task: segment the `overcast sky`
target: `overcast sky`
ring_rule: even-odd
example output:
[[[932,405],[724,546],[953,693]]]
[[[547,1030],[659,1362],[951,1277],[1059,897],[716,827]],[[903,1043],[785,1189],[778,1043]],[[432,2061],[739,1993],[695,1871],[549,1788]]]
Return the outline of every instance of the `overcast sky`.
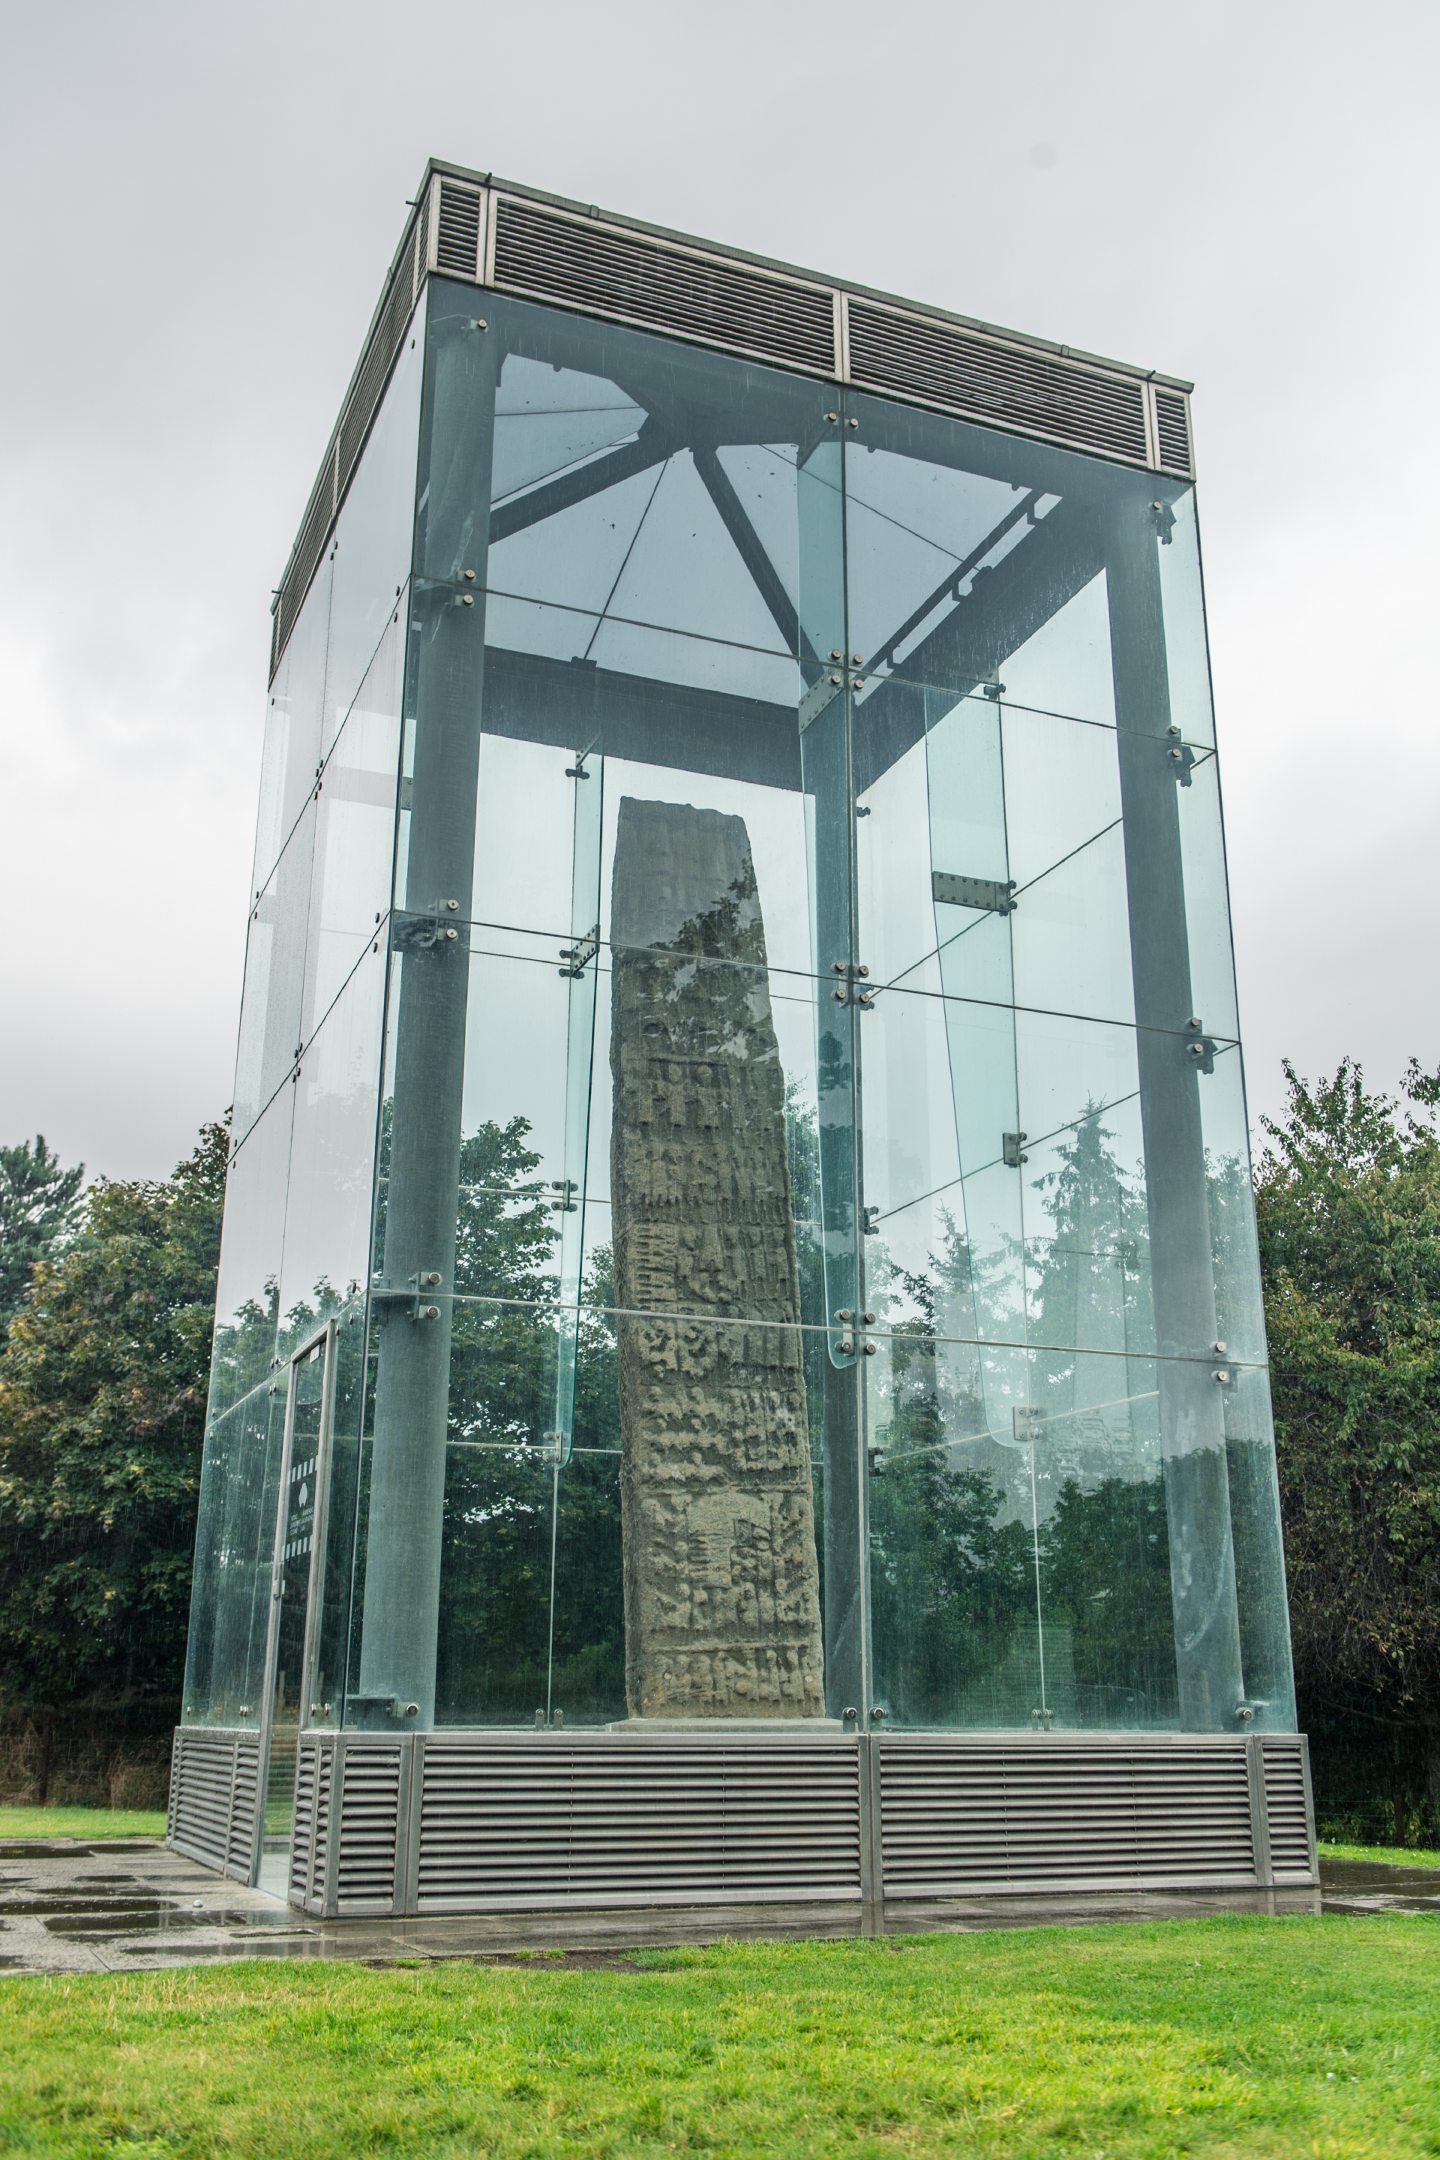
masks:
[[[65,1156],[112,1175],[164,1174],[230,1096],[265,681],[270,599],[426,155],[442,157],[1196,380],[1197,449],[1251,1113],[1279,1105],[1282,1055],[1314,1074],[1351,1052],[1389,1086],[1411,1054],[1440,1063],[1436,516],[1419,465],[1436,405],[1438,10],[1431,0],[1260,0],[1192,6],[1122,0],[887,0],[880,6],[777,0],[374,4],[374,0],[244,0],[229,8],[122,0],[5,0],[0,119],[7,319],[0,352],[0,688],[4,903],[0,1141],[43,1131]]]

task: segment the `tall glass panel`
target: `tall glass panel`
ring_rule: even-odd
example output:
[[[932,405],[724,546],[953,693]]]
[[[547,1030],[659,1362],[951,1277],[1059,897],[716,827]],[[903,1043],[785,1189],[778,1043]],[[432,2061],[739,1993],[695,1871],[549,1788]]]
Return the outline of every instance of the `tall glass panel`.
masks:
[[[1169,483],[858,397],[846,403],[847,582],[852,639],[865,655],[853,720],[857,823],[856,949],[875,986],[859,1017],[859,1059],[867,1305],[875,1314],[866,1389],[873,1656],[881,1712],[911,1723],[1080,1725],[1242,1731],[1289,1716],[1265,1613],[1283,1597],[1270,1488],[1253,1418],[1235,1440],[1240,1359],[1264,1360],[1220,824],[1192,516]]]
[[[448,1723],[825,1716],[818,1503],[832,1426],[854,1486],[855,1412],[837,1423],[821,1374],[836,1361],[852,1374],[855,1214],[849,1024],[851,801],[843,624],[839,415],[823,386],[547,311],[499,301],[477,332],[471,295],[435,287],[423,446],[428,476],[411,619],[415,753],[390,1004],[375,1421],[357,1718],[378,1724],[402,1697]],[[394,1225],[401,1182],[431,1190],[430,1267]],[[447,1132],[419,1172],[405,1099],[421,1056],[429,1064],[428,1129]],[[411,1446],[404,1521],[386,1460],[403,1368]],[[427,1407],[424,1519],[414,1497],[418,1406],[443,1368],[446,1407]],[[858,1640],[858,1545],[829,1570]],[[427,807],[425,765],[444,731],[443,788]],[[822,1331],[811,1389],[801,1323]],[[435,1317],[416,1328],[411,1274]],[[441,1079],[437,1042],[459,1027]]]

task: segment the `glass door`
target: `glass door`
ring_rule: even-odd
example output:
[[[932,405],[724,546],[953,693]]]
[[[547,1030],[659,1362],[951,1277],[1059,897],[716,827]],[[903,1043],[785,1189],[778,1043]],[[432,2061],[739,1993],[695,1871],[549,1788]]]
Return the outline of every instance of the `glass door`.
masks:
[[[333,1406],[336,1324],[332,1321],[296,1353],[290,1367],[272,1579],[262,1743],[264,1798],[258,1880],[260,1888],[280,1897],[287,1891],[299,1732],[309,1717],[308,1691],[314,1656],[315,1606],[312,1589],[323,1561],[324,1507]]]

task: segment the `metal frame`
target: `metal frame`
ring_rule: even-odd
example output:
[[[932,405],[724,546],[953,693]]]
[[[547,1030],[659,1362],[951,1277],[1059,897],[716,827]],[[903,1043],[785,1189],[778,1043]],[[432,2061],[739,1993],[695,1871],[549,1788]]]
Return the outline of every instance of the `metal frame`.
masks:
[[[315,549],[309,529],[321,482],[329,471],[330,524],[338,517],[359,455],[342,485],[338,464],[339,446],[398,281],[404,275],[413,311],[429,275],[464,276],[453,264],[440,271],[438,252],[441,201],[446,190],[476,197],[478,228],[473,282],[571,312],[620,323],[856,388],[897,403],[962,416],[974,425],[1182,478],[1161,465],[1154,391],[1160,386],[1185,401],[1187,438],[1194,461],[1186,379],[1105,357],[756,255],[465,168],[432,159],[428,164],[344,397],[323,465],[275,594],[271,665],[274,672],[324,546]],[[618,290],[613,302],[593,298],[558,300],[553,293],[496,276],[497,211],[506,202],[525,205],[585,232],[655,243],[676,266],[690,261],[830,300],[831,336],[828,363],[754,347],[740,334],[729,337],[656,319],[629,307]],[[1008,417],[1002,422],[980,404],[856,380],[851,362],[849,315],[852,300],[881,311],[899,322],[935,331],[953,330],[1002,354],[1051,362],[1074,376],[1137,386],[1145,446],[1138,460],[1118,448],[1087,447],[1059,426],[1051,428]],[[372,384],[374,407],[361,428],[361,449],[404,335]]]

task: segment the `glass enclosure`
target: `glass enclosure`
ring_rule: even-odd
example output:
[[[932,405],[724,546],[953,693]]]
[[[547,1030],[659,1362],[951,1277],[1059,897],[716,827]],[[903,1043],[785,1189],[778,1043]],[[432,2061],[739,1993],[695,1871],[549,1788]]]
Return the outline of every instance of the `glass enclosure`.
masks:
[[[1190,484],[545,306],[431,278],[335,531],[271,685],[185,1715],[200,1724],[350,1725],[373,1729],[832,1721],[850,1729],[1291,1730],[1293,1703],[1196,525]]]

